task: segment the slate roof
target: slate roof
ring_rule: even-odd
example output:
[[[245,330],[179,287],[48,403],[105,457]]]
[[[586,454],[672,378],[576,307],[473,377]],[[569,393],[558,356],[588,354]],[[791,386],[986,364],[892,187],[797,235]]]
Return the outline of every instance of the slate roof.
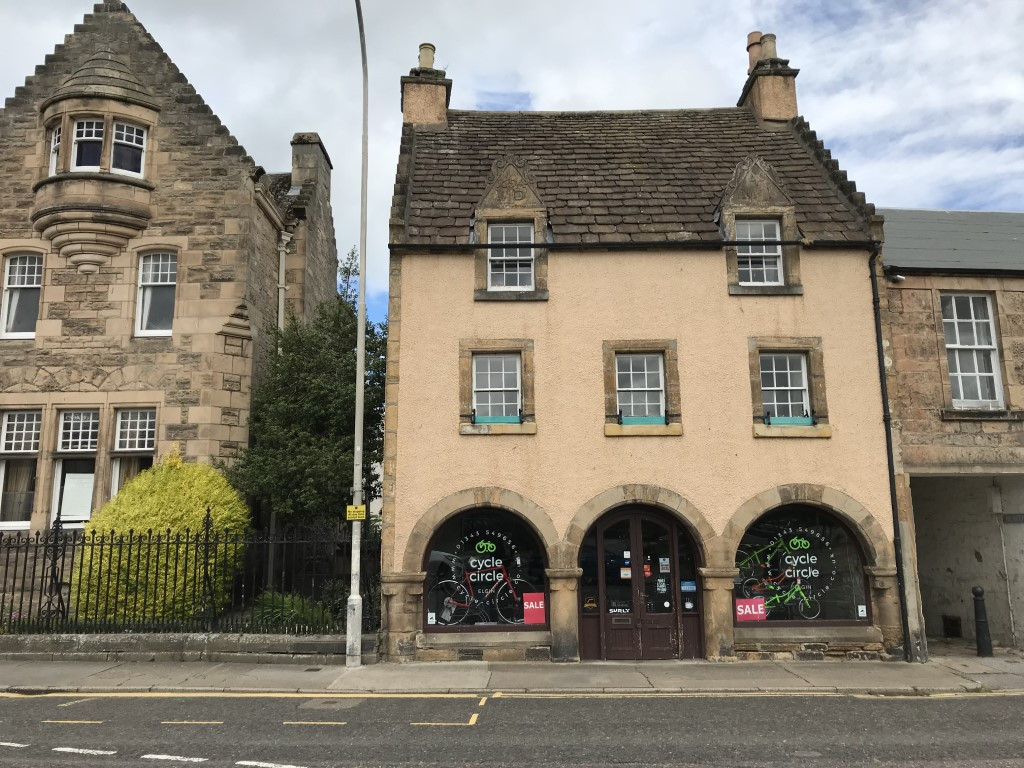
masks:
[[[405,125],[393,213],[405,223],[405,242],[417,244],[468,243],[470,219],[486,187],[493,161],[508,153],[526,159],[538,193],[548,209],[555,243],[672,241],[686,239],[721,240],[721,234],[713,218],[736,165],[750,155],[759,156],[772,166],[794,204],[802,236],[814,240],[864,240],[870,237],[869,221],[873,211],[801,118],[773,131],[760,127],[750,109],[723,109],[602,112],[513,112],[449,111],[447,129],[418,129]]]
[[[885,218],[883,260],[887,267],[941,271],[1024,271],[1024,213],[898,209],[887,208],[878,210]]]
[[[292,177],[291,173],[264,174],[260,179],[267,187],[270,194],[286,218],[292,215],[296,209],[307,205],[315,187],[315,182],[307,182],[296,190],[292,182]]]

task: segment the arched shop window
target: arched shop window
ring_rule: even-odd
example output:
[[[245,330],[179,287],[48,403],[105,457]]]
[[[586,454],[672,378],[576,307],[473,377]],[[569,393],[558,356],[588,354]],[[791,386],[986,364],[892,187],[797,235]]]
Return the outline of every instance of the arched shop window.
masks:
[[[826,512],[807,505],[789,505],[765,514],[751,525],[744,536],[736,554],[736,566],[739,570],[734,591],[735,615],[737,622],[828,621],[849,622],[866,622],[870,619],[862,555],[857,543],[846,527]]]
[[[428,549],[425,567],[427,574],[424,602],[424,629],[428,631],[495,629],[505,631],[520,629],[535,630],[547,624],[547,609],[544,549],[530,526],[516,514],[492,508],[480,508],[460,514],[445,522],[436,532]]]

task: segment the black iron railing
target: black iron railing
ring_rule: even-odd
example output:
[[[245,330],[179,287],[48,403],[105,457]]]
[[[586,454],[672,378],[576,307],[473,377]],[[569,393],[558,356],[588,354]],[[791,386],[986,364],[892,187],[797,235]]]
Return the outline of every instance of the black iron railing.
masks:
[[[58,525],[46,533],[0,535],[0,634],[142,632],[200,632],[316,634],[344,633],[352,543],[335,530],[296,530],[273,534],[256,532],[237,533],[214,530],[208,519],[201,531],[89,532],[63,529]],[[362,541],[363,631],[376,631],[380,619],[379,542]]]

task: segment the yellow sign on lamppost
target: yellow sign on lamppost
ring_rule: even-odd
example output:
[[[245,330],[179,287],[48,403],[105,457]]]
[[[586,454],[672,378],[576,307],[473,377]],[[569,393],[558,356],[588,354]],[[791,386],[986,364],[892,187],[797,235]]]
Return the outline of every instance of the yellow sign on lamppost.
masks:
[[[346,521],[362,521],[366,519],[366,505],[347,505],[346,510]]]

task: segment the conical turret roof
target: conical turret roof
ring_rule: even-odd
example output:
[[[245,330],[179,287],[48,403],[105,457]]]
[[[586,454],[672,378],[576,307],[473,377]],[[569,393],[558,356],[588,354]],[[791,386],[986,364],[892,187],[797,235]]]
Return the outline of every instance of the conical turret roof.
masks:
[[[44,108],[52,103],[70,98],[92,97],[109,98],[142,105],[155,110],[159,108],[152,94],[137,78],[127,65],[109,48],[99,50],[89,58],[61,84],[52,97],[45,102]]]

